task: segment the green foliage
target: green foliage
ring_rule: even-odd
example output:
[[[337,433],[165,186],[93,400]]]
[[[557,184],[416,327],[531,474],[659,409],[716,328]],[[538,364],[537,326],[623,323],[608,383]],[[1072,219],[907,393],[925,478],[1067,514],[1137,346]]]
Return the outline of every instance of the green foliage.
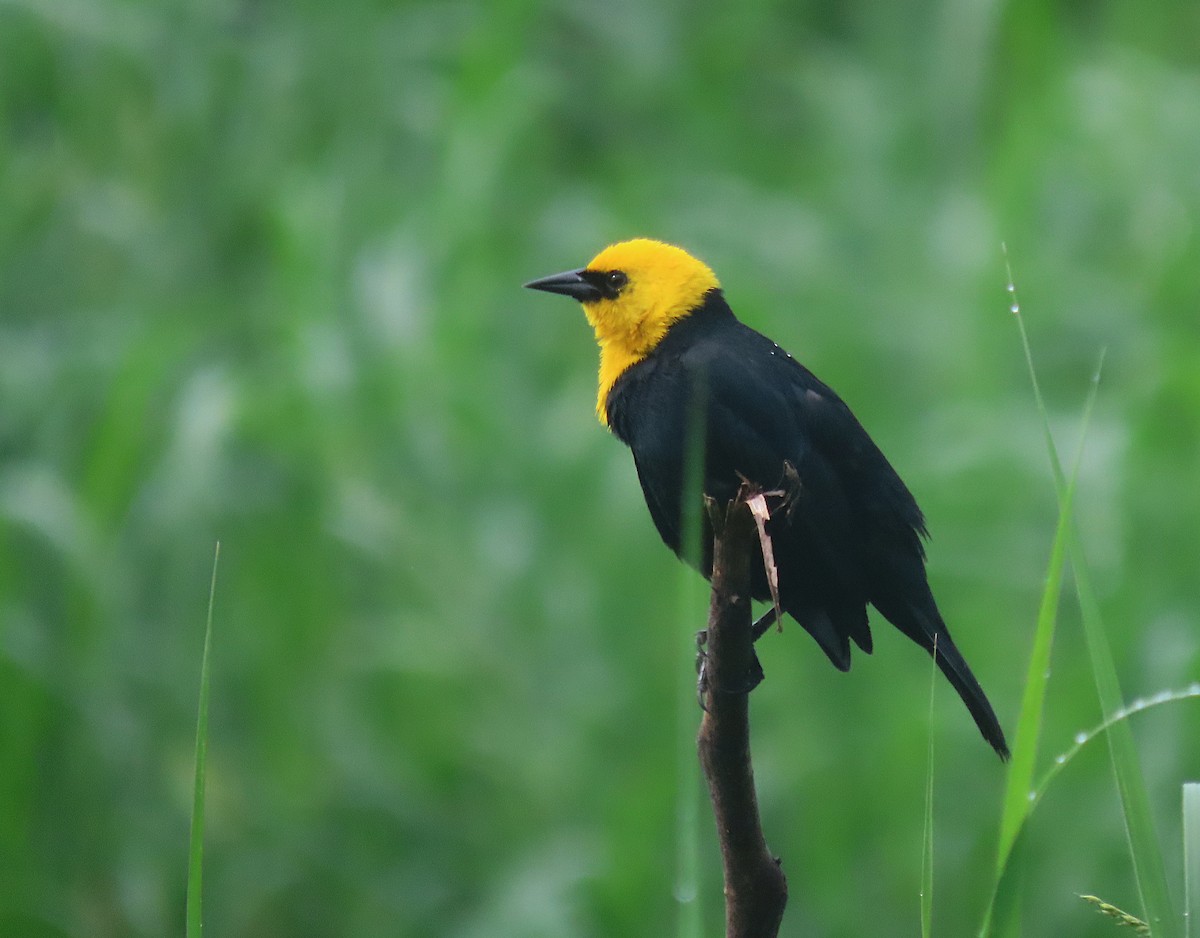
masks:
[[[1116,784],[1120,794],[1121,804],[1137,886],[1150,925],[1156,935],[1168,938],[1181,934],[1169,890],[1159,838],[1156,832],[1141,767],[1129,724],[1119,719],[1108,726],[1107,737]],[[1123,700],[1110,648],[1100,615],[1099,607],[1079,539],[1072,527],[1068,532],[1072,564],[1098,694],[1105,717],[1121,712]]]
[[[1158,838],[1155,831],[1139,760],[1127,721],[1112,718],[1124,709],[1124,700],[1085,554],[1076,530],[1072,505],[1075,476],[1068,480],[1063,472],[1036,376],[1028,341],[1014,293],[1013,311],[1017,316],[1034,390],[1042,420],[1060,508],[1060,531],[1065,531],[1065,539],[1072,565],[1092,672],[1101,709],[1108,725],[1106,733],[1138,890],[1155,933],[1166,938],[1179,934],[1179,924],[1173,910]],[[1094,402],[1094,389],[1085,414],[1085,426]],[[1103,355],[1092,387],[1099,384]]]
[[[1067,555],[1071,555],[1095,685],[1105,719],[1100,730],[1108,739],[1115,780],[1118,787],[1138,890],[1156,934],[1176,935],[1180,926],[1173,911],[1157,835],[1154,830],[1141,769],[1126,720],[1132,711],[1124,706],[1116,670],[1093,591],[1089,571],[1075,529],[1073,503],[1083,441],[1096,398],[1103,361],[1102,355],[1084,413],[1083,430],[1071,475],[1067,478],[1061,467],[1019,305],[1010,267],[1008,288],[1021,337],[1059,499],[1059,520],[1030,663],[1000,830],[996,892],[986,910],[981,935],[1020,933],[1016,918],[1019,903],[1005,887],[1018,838],[1040,792],[1033,788],[1033,767],[1036,757],[1062,575]],[[1105,911],[1149,934],[1150,926],[1093,897],[1084,896]],[[992,922],[996,909],[1000,909],[999,922]],[[1168,693],[1166,699],[1184,699]],[[1047,786],[1053,771],[1042,782]],[[1077,747],[1088,740],[1076,739]]]
[[[215,599],[220,549],[220,541],[215,545],[201,666],[195,745],[194,791],[190,834],[186,905],[186,938],[200,938],[203,929],[202,900],[205,797],[208,717],[211,681],[210,673],[213,609]]]
[[[1183,837],[1184,847],[1185,919],[1187,923],[1186,938],[1193,938],[1198,927],[1196,923],[1200,920],[1200,782],[1188,782],[1183,785]]]
[[[1002,239],[1020,271],[1052,427],[1062,447],[1077,426],[1076,394],[1101,346],[1110,358],[1079,475],[1075,512],[1122,687],[1131,697],[1192,683],[1200,672],[1196,560],[1200,550],[1200,350],[1194,316],[1200,289],[1200,91],[1193,5],[800,5],[760,0],[724,7],[496,3],[206,4],[15,0],[0,6],[0,876],[0,935],[155,936],[178,932],[185,919],[199,637],[212,542],[223,543],[208,730],[204,866],[205,931],[216,936],[669,934],[681,918],[676,879],[685,752],[695,728],[692,632],[702,624],[706,586],[692,575],[698,622],[679,627],[675,561],[655,538],[626,452],[593,421],[595,352],[581,315],[519,289],[524,280],[585,261],[609,240],[641,233],[678,241],[712,263],[740,315],[796,354],[848,399],[917,495],[931,523],[930,575],[952,632],[1009,728],[1014,724],[1054,532],[1057,503],[1005,304]],[[838,675],[797,626],[759,642],[767,679],[753,699],[756,767],[766,830],[792,881],[787,929],[835,935],[915,934],[926,744],[927,657],[879,622],[876,654]],[[1021,838],[1027,933],[1066,936],[1095,930],[1076,894],[1139,906],[1109,768],[1090,746],[1057,775]],[[988,896],[1005,774],[952,695],[939,693],[936,705],[938,934],[968,934]],[[1151,708],[1135,724],[1153,820],[1165,843],[1179,842],[1178,784],[1200,767],[1196,704]],[[1063,605],[1040,735],[1050,753],[1101,719],[1075,606]],[[702,809],[691,915],[709,930],[720,917],[720,866]]]
[[[1060,495],[1059,512],[1028,666],[1012,751],[1012,763],[1007,779],[998,839],[996,880],[999,887],[1013,853],[1017,839],[1030,812],[1035,770],[1043,721],[1045,698],[1051,672],[1051,656],[1058,615],[1059,602],[1066,563],[1068,536],[1073,518],[1073,507],[1084,440],[1095,402],[1100,367],[1084,411],[1080,436],[1071,472]],[[1017,319],[1039,412],[1045,427],[1047,444],[1057,466],[1057,457],[1026,334],[1020,313],[1011,267],[1008,271],[1008,287],[1012,300],[1011,310]],[[988,924],[992,910],[990,905],[985,918],[984,934],[988,933]]]
[[[922,938],[931,938],[933,931],[934,833],[934,755],[935,749],[933,727],[934,702],[938,678],[936,659],[937,640],[935,635],[934,646],[935,653],[931,658],[929,705],[929,722],[930,730],[928,743],[927,769],[924,806],[924,828],[922,842],[921,865],[920,919]]]

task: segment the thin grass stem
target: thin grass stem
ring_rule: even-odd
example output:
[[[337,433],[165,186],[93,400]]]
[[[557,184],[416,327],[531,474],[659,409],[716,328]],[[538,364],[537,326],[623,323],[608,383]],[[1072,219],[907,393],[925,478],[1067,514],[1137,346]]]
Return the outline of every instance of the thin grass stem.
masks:
[[[1187,938],[1200,938],[1200,783],[1190,782],[1183,785],[1183,834],[1185,889],[1185,930]]]
[[[1173,909],[1159,842],[1155,832],[1148,797],[1131,731],[1126,721],[1118,720],[1111,725],[1108,733],[1110,757],[1120,798],[1135,876],[1146,919],[1158,938],[1179,938],[1179,922]],[[1073,505],[1070,497],[1072,485],[1065,477],[1051,431],[1049,418],[1037,379],[1027,334],[1022,317],[1009,262],[1005,251],[1012,302],[1010,308],[1017,322],[1040,415],[1061,514],[1067,521],[1067,551],[1072,567],[1094,681],[1102,713],[1106,719],[1123,708],[1123,697],[1082,545],[1073,518]],[[1103,350],[1094,376],[1093,395],[1098,384],[1104,357]]]
[[[935,634],[931,668],[931,677],[929,699],[927,765],[921,871],[920,913],[922,938],[932,938],[933,880],[933,802],[934,780],[934,732],[933,725],[935,696],[938,669],[936,665],[937,651],[937,639]]]
[[[195,767],[193,801],[189,841],[189,858],[186,897],[186,938],[202,938],[202,883],[206,788],[206,764],[210,683],[210,664],[214,606],[220,550],[220,541],[215,544],[206,620],[205,637],[202,656],[195,746]]]

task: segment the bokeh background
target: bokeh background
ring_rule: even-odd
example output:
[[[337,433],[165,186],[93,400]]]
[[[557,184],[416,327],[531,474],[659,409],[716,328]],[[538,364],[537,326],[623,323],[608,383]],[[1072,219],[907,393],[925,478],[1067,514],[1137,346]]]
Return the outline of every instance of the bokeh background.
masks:
[[[1079,519],[1128,697],[1184,686],[1200,676],[1200,14],[1196,3],[840,3],[236,2],[8,0],[0,5],[0,935],[153,936],[182,933],[197,687],[214,542],[223,544],[215,607],[205,894],[206,931],[218,936],[586,936],[672,934],[694,888],[708,935],[721,929],[719,862],[690,747],[695,725],[691,640],[708,593],[657,541],[627,452],[594,421],[594,341],[573,302],[520,290],[522,281],[583,264],[608,241],[643,234],[678,242],[713,264],[741,316],[795,353],[848,400],[916,492],[930,521],[930,577],[958,640],[1011,730],[1057,515],[1051,477],[1008,295],[1001,243],[1006,241],[1060,447],[1069,455],[1100,349],[1108,355],[1081,476]],[[756,763],[767,835],[792,879],[785,935],[915,935],[927,736],[935,733],[936,931],[972,934],[988,889],[1004,772],[944,683],[928,718],[929,659],[880,622],[876,654],[839,675],[797,626],[762,642],[768,681],[753,695]],[[1027,935],[1093,935],[1111,927],[1075,897],[1086,891],[1135,911],[1139,907],[1104,745],[1096,743],[1067,768],[1033,817],[1025,905]],[[1134,718],[1169,870],[1180,885],[1179,784],[1200,775],[1200,703],[1185,701]],[[1069,589],[1054,657],[1043,763],[1099,718]],[[677,876],[698,861],[697,885]]]

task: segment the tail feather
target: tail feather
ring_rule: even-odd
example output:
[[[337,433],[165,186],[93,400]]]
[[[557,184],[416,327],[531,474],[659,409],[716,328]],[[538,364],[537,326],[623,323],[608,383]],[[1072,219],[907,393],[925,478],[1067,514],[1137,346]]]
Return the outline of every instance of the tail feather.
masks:
[[[931,617],[910,606],[908,617],[889,618],[907,635],[936,657],[939,668],[962,699],[984,738],[1005,762],[1011,757],[1002,728],[986,695],[951,638],[945,624],[935,610]]]
[[[936,634],[936,646],[937,664],[965,704],[984,738],[1005,762],[1009,759],[1010,753],[1000,724],[987,697],[947,632],[943,629]]]
[[[953,641],[930,595],[931,615],[908,603],[900,609],[878,599],[872,603],[902,632],[935,657],[939,668],[963,701],[982,735],[1002,759],[1008,761],[1010,754],[1001,725],[986,695]],[[824,608],[798,607],[793,604],[785,608],[817,642],[834,666],[843,671],[850,669],[850,638],[864,651],[870,654],[872,643],[865,610],[837,609],[836,619]]]
[[[849,640],[846,633],[838,629],[826,610],[819,608],[798,608],[789,605],[787,612],[815,639],[830,661],[837,669],[844,672],[849,670],[851,662]]]
[[[799,606],[794,603],[786,606],[786,610],[817,642],[834,666],[844,672],[850,670],[851,660],[850,638],[864,653],[871,654],[873,646],[865,604],[851,601],[838,606],[820,607],[809,607]]]

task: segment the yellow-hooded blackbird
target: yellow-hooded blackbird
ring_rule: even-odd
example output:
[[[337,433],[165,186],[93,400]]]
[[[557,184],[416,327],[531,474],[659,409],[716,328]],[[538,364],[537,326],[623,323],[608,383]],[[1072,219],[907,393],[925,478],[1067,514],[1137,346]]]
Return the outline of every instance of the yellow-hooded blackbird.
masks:
[[[676,246],[639,238],[609,246],[583,268],[532,281],[527,287],[578,299],[601,347],[597,417],[631,449],[650,514],[664,542],[680,556],[686,456],[697,437],[689,433],[689,421],[700,430],[694,451],[703,455],[702,491],[722,503],[734,497],[743,478],[767,490],[788,488],[767,525],[778,571],[780,606],[808,631],[839,670],[850,667],[850,639],[868,654],[873,646],[866,609],[868,603],[931,655],[966,705],[985,739],[1004,758],[1009,757],[1004,735],[985,694],[952,641],[927,582],[922,538],[927,535],[923,516],[909,490],[848,407],[835,393],[778,345],[736,319],[711,268]],[[704,526],[702,573],[711,575],[711,529],[698,504],[691,507]],[[770,593],[762,564],[754,564],[753,596],[766,600]]]

